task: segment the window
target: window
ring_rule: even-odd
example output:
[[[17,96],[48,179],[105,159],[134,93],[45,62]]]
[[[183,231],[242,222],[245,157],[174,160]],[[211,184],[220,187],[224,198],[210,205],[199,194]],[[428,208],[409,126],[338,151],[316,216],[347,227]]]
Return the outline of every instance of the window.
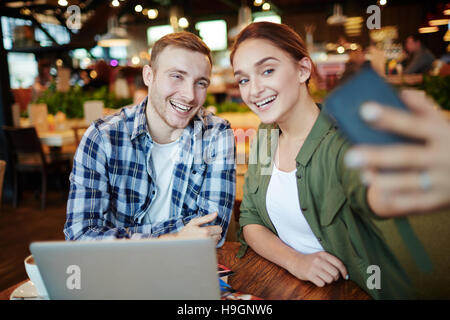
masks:
[[[13,48],[14,34],[16,27],[21,26],[32,26],[32,22],[28,20],[12,18],[3,16],[1,19],[3,35],[4,49],[8,50]]]
[[[10,85],[12,89],[21,88],[27,88],[33,85],[35,79],[38,74],[38,68],[36,60],[34,54],[28,53],[21,53],[11,52],[7,54],[7,58],[10,76]]]
[[[147,30],[147,40],[149,45],[151,46],[158,40],[162,37],[168,34],[173,33],[173,29],[172,26],[168,25],[163,25],[159,26],[149,27]]]
[[[253,18],[254,16],[253,22],[257,22],[264,21],[276,23],[281,23],[281,17],[275,13],[271,11],[266,11],[268,12],[257,12],[253,14]]]
[[[205,21],[196,23],[195,27],[199,32],[200,36],[209,48],[213,51],[219,51],[227,49],[227,26],[225,20],[214,20],[210,21]]]

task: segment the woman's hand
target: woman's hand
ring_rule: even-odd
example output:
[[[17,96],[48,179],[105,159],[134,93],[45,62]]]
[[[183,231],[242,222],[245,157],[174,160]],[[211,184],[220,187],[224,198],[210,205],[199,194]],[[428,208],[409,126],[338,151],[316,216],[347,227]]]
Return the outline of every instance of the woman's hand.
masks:
[[[363,169],[363,181],[369,185],[368,196],[369,204],[376,213],[381,216],[400,216],[415,213],[420,213],[450,206],[450,124],[434,106],[433,102],[425,96],[424,92],[413,90],[406,90],[400,95],[412,112],[408,113],[371,103],[363,106],[361,116],[375,127],[400,134],[404,136],[422,140],[425,144],[403,144],[388,146],[357,146],[351,149],[346,155],[346,164],[351,167],[359,167]]]
[[[344,279],[348,279],[348,273],[343,263],[336,257],[324,251],[323,251],[311,254],[303,254],[299,253],[291,258],[287,265],[287,270],[299,279],[312,282],[317,286],[322,287],[333,282],[338,280],[341,275]]]

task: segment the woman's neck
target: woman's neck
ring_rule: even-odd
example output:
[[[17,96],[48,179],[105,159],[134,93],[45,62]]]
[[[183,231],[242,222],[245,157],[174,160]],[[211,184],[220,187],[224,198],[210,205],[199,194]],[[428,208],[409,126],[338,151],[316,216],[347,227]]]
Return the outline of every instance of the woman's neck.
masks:
[[[310,95],[305,84],[300,93],[300,98],[297,102],[287,114],[277,122],[283,136],[288,139],[306,139],[318,117],[320,110]]]

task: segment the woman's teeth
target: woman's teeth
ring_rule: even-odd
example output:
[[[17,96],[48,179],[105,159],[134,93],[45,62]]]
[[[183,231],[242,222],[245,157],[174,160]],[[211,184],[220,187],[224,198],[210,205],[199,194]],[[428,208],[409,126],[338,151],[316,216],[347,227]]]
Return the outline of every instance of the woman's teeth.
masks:
[[[193,108],[173,101],[172,101],[170,101],[171,105],[177,110],[181,112],[188,112]]]
[[[269,97],[259,102],[255,103],[256,104],[258,108],[260,108],[271,102],[276,99],[276,95]]]

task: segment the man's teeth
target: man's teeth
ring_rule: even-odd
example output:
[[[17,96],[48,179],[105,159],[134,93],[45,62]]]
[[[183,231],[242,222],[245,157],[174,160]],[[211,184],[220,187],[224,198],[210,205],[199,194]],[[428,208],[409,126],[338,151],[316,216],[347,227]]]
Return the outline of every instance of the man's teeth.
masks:
[[[183,112],[187,112],[191,110],[193,108],[191,107],[190,107],[177,103],[173,101],[170,101],[170,102],[172,105],[173,106],[178,110],[179,110]]]
[[[276,96],[274,96],[276,95],[272,96],[261,101],[256,103],[257,106],[260,107],[261,107],[270,102],[274,100],[275,100]]]

